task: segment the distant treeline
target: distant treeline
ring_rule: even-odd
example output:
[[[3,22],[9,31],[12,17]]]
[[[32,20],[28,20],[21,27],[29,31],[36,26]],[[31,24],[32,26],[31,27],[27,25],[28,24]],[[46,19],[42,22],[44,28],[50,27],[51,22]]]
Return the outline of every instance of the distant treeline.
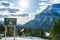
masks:
[[[44,29],[34,28],[28,28],[22,27],[18,26],[20,27],[16,26],[16,36],[27,36],[25,37],[29,36],[36,37],[45,38],[49,38],[45,36],[45,30]],[[7,28],[7,34],[5,35],[10,36],[14,36],[14,27],[13,26],[9,27],[11,26],[6,26]],[[5,26],[4,25],[0,25],[0,33],[3,34],[5,33]]]

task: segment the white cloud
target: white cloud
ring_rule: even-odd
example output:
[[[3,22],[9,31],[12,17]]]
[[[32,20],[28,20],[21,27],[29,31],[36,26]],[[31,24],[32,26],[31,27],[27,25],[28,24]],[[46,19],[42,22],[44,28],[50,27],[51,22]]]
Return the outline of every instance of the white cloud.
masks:
[[[1,21],[4,21],[4,18],[0,18]]]
[[[7,1],[0,1],[0,4],[5,3],[10,5],[7,7],[11,8],[16,6],[12,3]],[[3,4],[3,6],[4,6],[4,5]]]
[[[0,10],[0,15],[9,15],[9,12],[7,11],[3,11],[5,12],[1,11]]]
[[[35,17],[36,16],[32,13],[26,13],[29,15],[25,17],[19,16],[8,16],[11,18],[17,18],[17,24],[19,24],[23,25],[28,22],[34,19]],[[16,14],[17,14],[17,13],[16,12]]]
[[[8,15],[8,18],[17,18],[17,24],[21,24],[22,25],[34,19],[35,17],[34,13],[27,13],[27,12],[24,12],[24,9],[21,8],[15,7],[15,5],[9,2],[6,2],[6,3],[9,3],[10,4],[9,7],[6,7],[2,5],[2,6],[0,5],[0,8],[11,8],[11,9],[19,9],[20,10],[14,13],[10,13],[8,10],[5,10],[5,11],[0,11],[0,15]],[[28,14],[28,16],[24,17],[23,16],[13,16],[11,14],[13,14],[13,15],[22,15],[22,14]],[[0,18],[0,20],[2,20],[3,22],[4,18]],[[5,1],[2,1],[2,2],[5,2]],[[1,4],[1,3],[0,4]],[[6,17],[7,18],[7,17]]]
[[[2,5],[0,5],[0,8],[6,8]]]
[[[52,5],[53,4],[60,3],[60,0],[51,0]]]
[[[0,1],[0,12],[3,11],[5,12],[6,11],[12,12],[12,11],[14,12],[20,8],[15,7],[15,4],[12,3],[7,1]],[[8,5],[8,6],[3,5],[2,3],[6,3],[6,5]],[[13,10],[11,11],[11,10]],[[4,10],[5,9],[5,10]]]
[[[25,17],[22,17],[22,16],[11,16],[9,12],[7,12],[3,14],[2,15],[8,15],[8,18],[17,18],[17,24],[21,24],[21,25],[24,25],[26,23],[32,20],[35,18],[35,15],[33,13],[27,13],[29,15]],[[0,20],[2,20],[3,21],[4,19],[0,18]],[[16,15],[17,13],[15,14]],[[9,14],[8,13],[9,13]],[[1,14],[0,15],[1,15]]]

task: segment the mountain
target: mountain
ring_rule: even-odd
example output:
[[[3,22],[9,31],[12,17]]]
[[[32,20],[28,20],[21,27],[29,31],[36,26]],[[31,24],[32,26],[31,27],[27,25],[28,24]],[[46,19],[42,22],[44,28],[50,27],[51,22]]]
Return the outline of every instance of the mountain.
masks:
[[[50,6],[47,7],[43,12],[36,15],[34,20],[29,21],[29,22],[22,26],[26,27],[37,28],[43,28],[49,30],[50,30],[51,27],[55,20],[59,18],[60,16],[60,3],[56,4],[54,4]]]
[[[4,22],[0,20],[0,25],[4,24]]]

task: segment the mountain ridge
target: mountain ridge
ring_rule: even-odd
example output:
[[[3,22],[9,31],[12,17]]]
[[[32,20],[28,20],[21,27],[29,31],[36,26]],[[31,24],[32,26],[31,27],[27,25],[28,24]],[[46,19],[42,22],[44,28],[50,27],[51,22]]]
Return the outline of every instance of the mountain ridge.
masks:
[[[59,7],[60,3],[57,4],[53,4],[52,6],[48,6],[44,11],[39,14],[35,16],[35,19],[29,22],[22,26],[26,27],[37,28],[39,28],[50,29],[55,20],[57,20],[60,16],[60,12],[57,11],[60,11],[60,5]]]

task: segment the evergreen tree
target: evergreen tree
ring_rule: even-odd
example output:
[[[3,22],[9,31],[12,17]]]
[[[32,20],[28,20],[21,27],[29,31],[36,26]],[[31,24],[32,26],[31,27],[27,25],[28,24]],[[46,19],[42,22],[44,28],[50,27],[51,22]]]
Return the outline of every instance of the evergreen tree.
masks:
[[[3,25],[0,25],[0,33],[2,34],[3,33],[4,35],[4,31],[5,29]]]
[[[31,29],[29,28],[25,28],[24,33],[25,36],[31,36]]]
[[[44,29],[40,29],[39,33],[39,37],[44,38],[45,36],[45,34]]]
[[[60,19],[56,20],[58,21],[55,21],[51,29],[50,34],[51,40],[60,40]]]

